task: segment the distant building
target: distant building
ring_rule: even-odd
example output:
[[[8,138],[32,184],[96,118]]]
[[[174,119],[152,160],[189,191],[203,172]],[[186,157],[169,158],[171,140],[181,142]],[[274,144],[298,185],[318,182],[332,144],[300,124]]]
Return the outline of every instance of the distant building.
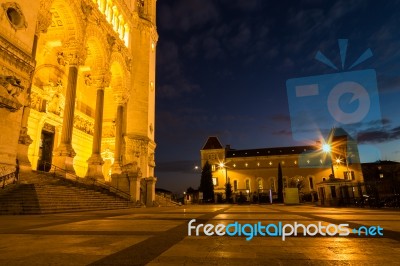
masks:
[[[357,145],[343,129],[334,129],[331,133],[329,139],[325,145],[329,144],[330,150],[323,148],[324,143],[318,140],[314,146],[301,146],[248,149],[240,150],[232,149],[229,144],[224,148],[218,138],[214,136],[209,137],[201,150],[201,162],[203,167],[207,160],[212,166],[212,170],[215,194],[225,196],[225,184],[229,181],[232,186],[234,198],[244,197],[249,201],[255,201],[270,195],[276,195],[278,188],[278,165],[281,164],[283,179],[283,188],[298,187],[301,194],[318,194],[320,199],[331,199],[339,196],[340,192],[339,186],[346,184],[362,182],[363,180]]]

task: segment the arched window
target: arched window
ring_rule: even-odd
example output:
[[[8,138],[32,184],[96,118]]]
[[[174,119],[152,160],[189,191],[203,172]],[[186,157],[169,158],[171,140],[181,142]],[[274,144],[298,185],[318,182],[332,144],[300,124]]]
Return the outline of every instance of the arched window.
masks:
[[[238,181],[236,180],[234,180],[233,185],[233,190],[236,191],[237,191],[238,187]]]
[[[314,185],[313,178],[312,176],[309,176],[309,184],[310,190],[313,190],[314,189]]]
[[[248,179],[246,179],[245,184],[245,189],[250,191],[250,180]]]
[[[263,188],[263,182],[262,178],[259,178],[257,181],[258,185],[258,189],[262,190]]]
[[[270,189],[273,191],[275,191],[276,187],[275,183],[275,179],[276,178],[272,177],[270,179]]]

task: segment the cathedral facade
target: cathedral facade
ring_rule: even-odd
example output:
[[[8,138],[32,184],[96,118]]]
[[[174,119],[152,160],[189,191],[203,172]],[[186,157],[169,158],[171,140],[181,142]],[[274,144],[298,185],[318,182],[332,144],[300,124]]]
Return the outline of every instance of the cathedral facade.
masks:
[[[156,0],[70,0],[10,1],[0,0],[0,157],[2,175],[15,170],[17,158],[21,167],[37,170],[63,169],[74,173],[79,177],[96,179],[111,183],[115,186],[131,194],[132,201],[152,206],[155,196],[154,157],[156,145],[154,140],[155,120],[155,64],[158,35],[156,29]]]

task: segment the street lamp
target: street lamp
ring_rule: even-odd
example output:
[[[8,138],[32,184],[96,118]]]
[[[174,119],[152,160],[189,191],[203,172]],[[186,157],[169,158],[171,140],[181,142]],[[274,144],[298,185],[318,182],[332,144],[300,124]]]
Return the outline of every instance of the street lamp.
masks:
[[[226,179],[226,185],[228,183],[227,168],[225,163],[224,162],[220,162],[219,165],[219,166],[221,169],[225,169],[225,171],[226,177],[225,175]]]
[[[331,153],[332,149],[330,144],[325,143],[324,145],[323,143],[322,149],[326,154],[330,154],[331,170],[332,174],[331,175],[333,180],[335,178],[333,164],[332,159],[332,155]]]

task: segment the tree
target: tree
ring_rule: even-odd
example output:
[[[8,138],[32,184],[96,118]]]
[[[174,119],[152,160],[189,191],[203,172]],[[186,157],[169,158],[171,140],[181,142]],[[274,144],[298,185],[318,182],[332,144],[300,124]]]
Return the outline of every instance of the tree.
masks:
[[[204,193],[203,194],[203,200],[206,201],[214,201],[214,187],[212,177],[211,166],[207,160],[203,167],[201,175],[201,178],[199,190]]]
[[[283,180],[281,164],[279,162],[278,167],[278,201],[279,203],[283,203]]]
[[[225,192],[226,196],[226,200],[229,204],[231,202],[232,192],[232,187],[230,181],[227,181],[229,182],[225,184]]]

